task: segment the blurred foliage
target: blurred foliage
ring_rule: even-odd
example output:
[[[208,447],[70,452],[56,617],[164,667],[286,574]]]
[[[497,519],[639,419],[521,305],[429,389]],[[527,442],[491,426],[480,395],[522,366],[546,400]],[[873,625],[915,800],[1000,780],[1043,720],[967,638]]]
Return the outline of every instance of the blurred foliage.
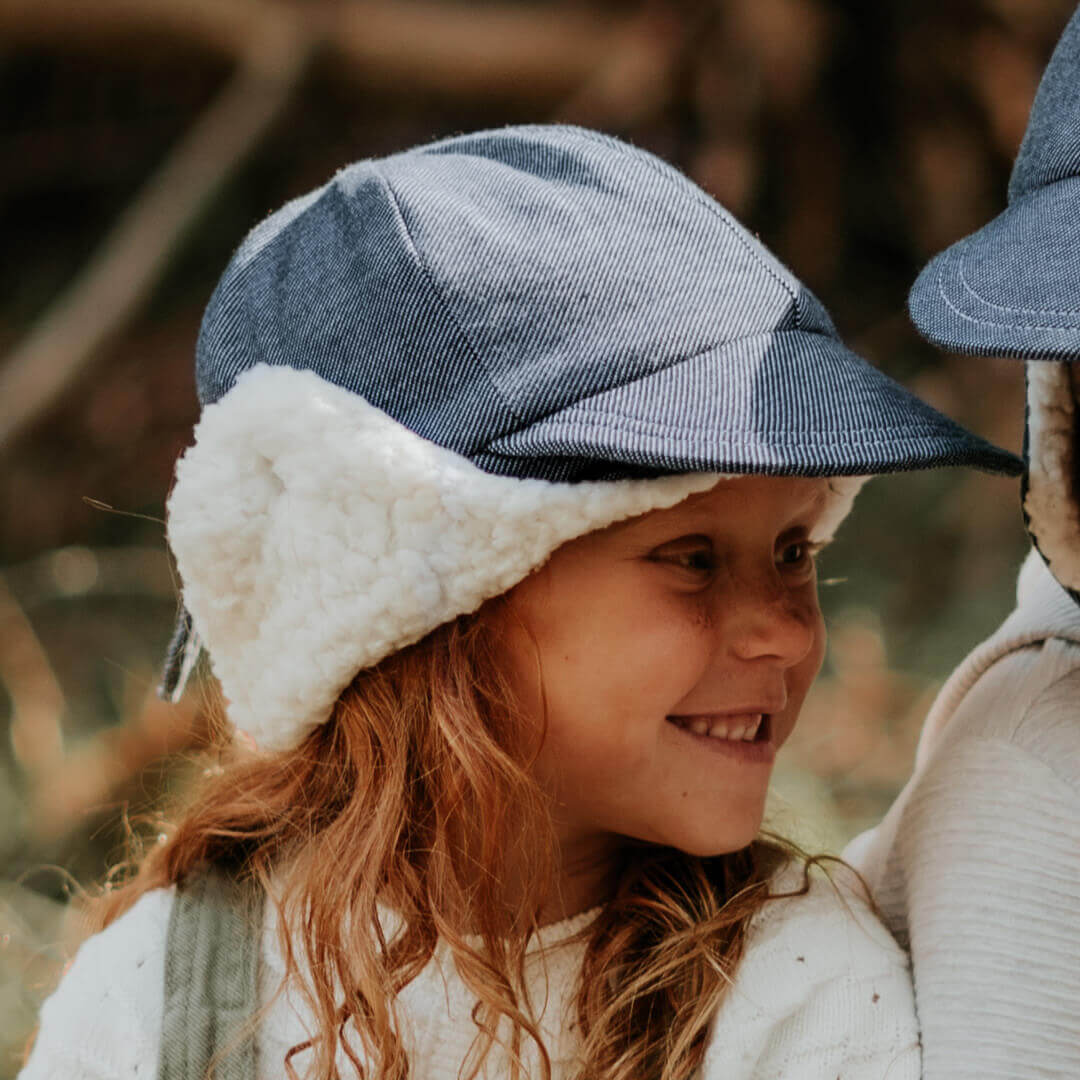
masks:
[[[1,219],[9,256],[0,263],[0,345],[14,365],[26,345],[67,324],[90,323],[79,366],[54,348],[63,391],[21,415],[0,474],[0,802],[0,1077],[9,1076],[74,931],[64,903],[73,889],[99,880],[123,854],[132,816],[184,785],[201,728],[197,705],[163,706],[151,695],[176,603],[161,521],[173,464],[197,415],[190,358],[202,308],[231,251],[251,224],[346,163],[465,129],[554,118],[603,127],[676,163],[751,226],[828,305],[843,335],[866,356],[947,413],[1004,446],[1020,448],[1023,374],[1014,362],[943,357],[917,339],[904,314],[906,290],[926,258],[998,212],[1039,74],[1073,6],[1069,0],[745,0],[558,3],[282,0],[9,1],[0,9]],[[1016,482],[949,470],[874,480],[821,566],[832,650],[778,771],[776,824],[814,845],[834,848],[879,817],[908,773],[922,717],[947,671],[1008,612],[1024,542]],[[91,288],[96,258],[111,256],[118,299],[115,312]],[[162,247],[156,262],[138,248],[150,236]],[[127,235],[118,227],[135,209],[147,210]],[[269,83],[279,97],[257,110]]]

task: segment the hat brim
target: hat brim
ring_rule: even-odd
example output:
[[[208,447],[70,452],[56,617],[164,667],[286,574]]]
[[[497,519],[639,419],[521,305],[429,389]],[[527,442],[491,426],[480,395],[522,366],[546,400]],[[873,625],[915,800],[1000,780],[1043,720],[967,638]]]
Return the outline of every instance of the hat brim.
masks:
[[[741,339],[578,402],[513,433],[494,440],[474,461],[492,472],[515,471],[515,462],[559,459],[604,460],[674,472],[708,470],[731,474],[751,473],[808,476],[857,476],[953,465],[971,466],[993,473],[1017,475],[1023,470],[1020,459],[965,430],[827,335],[800,330],[787,330]]]
[[[994,220],[936,256],[923,270],[909,292],[909,311],[916,326],[927,339],[946,350],[958,353],[1007,356],[1022,359],[1080,360],[1080,177],[1072,177],[1041,188],[1017,200]]]

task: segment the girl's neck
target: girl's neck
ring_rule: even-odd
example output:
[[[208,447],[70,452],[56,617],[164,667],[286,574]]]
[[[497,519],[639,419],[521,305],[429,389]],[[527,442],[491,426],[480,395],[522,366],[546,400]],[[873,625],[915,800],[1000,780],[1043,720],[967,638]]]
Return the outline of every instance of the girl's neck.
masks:
[[[559,922],[589,910],[611,899],[617,885],[621,860],[619,839],[609,834],[594,834],[587,837],[575,837],[561,836],[561,863],[560,874],[556,889],[541,908],[539,924],[544,926]]]

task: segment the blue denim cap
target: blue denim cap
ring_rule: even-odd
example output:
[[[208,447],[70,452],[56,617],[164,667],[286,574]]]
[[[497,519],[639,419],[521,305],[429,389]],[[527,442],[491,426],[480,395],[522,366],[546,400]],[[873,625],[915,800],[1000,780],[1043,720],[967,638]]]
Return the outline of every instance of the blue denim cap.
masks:
[[[490,489],[483,476],[503,478],[508,517],[517,492],[548,485],[562,515],[591,499],[617,499],[619,483],[658,485],[691,474],[738,474],[849,477],[958,464],[1015,475],[1022,462],[960,427],[843,346],[821,303],[739,222],[675,167],[619,139],[567,124],[533,124],[460,135],[344,168],[322,187],[288,204],[250,232],[215,289],[202,324],[195,367],[203,413],[201,441],[179,466],[170,511],[171,541],[186,579],[174,534],[185,531],[189,566],[200,544],[216,544],[225,559],[247,532],[270,518],[293,529],[279,503],[263,503],[265,492],[285,487],[295,514],[313,481],[283,460],[308,438],[326,442],[324,473],[357,469],[344,500],[365,489],[365,469],[335,457],[353,429],[381,427],[390,443],[404,431],[417,445],[400,451],[403,463],[441,453],[440,475],[462,469],[461,486]],[[226,515],[251,494],[252,512],[211,538],[214,517],[189,493],[216,483],[227,492],[225,460],[215,464],[209,445],[231,455],[230,423],[260,444],[237,482],[266,473],[262,488],[215,504]],[[182,610],[160,693],[174,694],[181,665],[190,664],[192,618]],[[446,598],[448,571],[431,583],[432,620],[427,630],[459,612]],[[191,607],[195,631],[235,600],[206,589],[206,615]],[[338,549],[327,539],[323,566],[311,575],[336,597],[344,595],[329,570]],[[363,655],[368,663],[406,639],[388,637]],[[614,518],[607,509],[573,525],[579,532]],[[322,537],[289,538],[302,560]],[[482,586],[492,596],[514,581],[510,572]],[[242,603],[269,620],[274,606],[247,598]],[[256,575],[245,562],[220,588]],[[295,419],[317,399],[312,430]],[[432,560],[419,550],[416,575],[426,576]],[[448,511],[448,528],[475,508]],[[342,623],[336,638],[362,632]],[[340,683],[345,661],[325,685]],[[331,499],[306,503],[317,514]],[[297,408],[278,408],[284,392]]]
[[[1019,462],[941,415],[843,346],[823,306],[762,244],[688,178],[652,155],[611,137],[575,127],[535,125],[464,135],[345,168],[323,187],[289,204],[253,230],[234,257],[208,305],[197,347],[197,390],[204,406],[223,396],[240,373],[259,363],[305,368],[361,396],[419,435],[462,455],[488,473],[566,481],[706,470],[783,475],[860,475],[945,465],[968,465],[1015,475]]]
[[[950,351],[1038,360],[1080,358],[1080,9],[1071,18],[1043,75],[1010,180],[1007,209],[993,220],[935,257],[923,270],[910,291],[909,309],[916,326],[930,341]]]

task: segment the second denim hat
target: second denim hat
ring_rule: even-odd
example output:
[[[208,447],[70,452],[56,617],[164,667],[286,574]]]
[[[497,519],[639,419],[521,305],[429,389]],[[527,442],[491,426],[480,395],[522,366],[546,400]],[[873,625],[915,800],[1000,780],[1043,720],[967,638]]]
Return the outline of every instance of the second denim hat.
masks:
[[[227,268],[208,306],[198,344],[197,379],[204,411],[169,498],[169,530],[192,628],[207,645],[235,722],[269,745],[287,745],[327,718],[334,701],[356,672],[513,586],[567,540],[626,517],[673,504],[730,473],[833,477],[834,503],[820,526],[824,535],[836,528],[864,475],[958,463],[1014,474],[1020,462],[943,417],[844,347],[819,301],[743,227],[686,177],[651,155],[610,137],[568,126],[527,126],[465,135],[346,168],[321,188],[289,204],[251,232]],[[184,655],[185,618],[171,666]]]
[[[1007,208],[991,222],[948,248],[928,263],[911,289],[908,303],[913,321],[929,340],[953,352],[1033,359],[1080,360],[1080,9],[1067,26],[1044,73],[1010,179]]]
[[[955,352],[1009,356],[1028,360],[1026,375],[1025,469],[1021,499],[1027,530],[1056,578],[1080,604],[1080,443],[1077,424],[1080,411],[1080,289],[1080,7],[1066,26],[1040,83],[1010,181],[1007,209],[992,221],[934,258],[915,281],[908,300],[912,319],[922,333],[935,344]]]

